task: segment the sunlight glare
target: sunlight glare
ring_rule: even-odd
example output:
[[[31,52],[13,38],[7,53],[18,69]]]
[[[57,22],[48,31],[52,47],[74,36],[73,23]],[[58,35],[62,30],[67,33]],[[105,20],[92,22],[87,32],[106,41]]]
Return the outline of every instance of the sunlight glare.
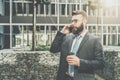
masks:
[[[115,1],[113,0],[102,0],[103,4],[103,6],[110,7],[112,7],[113,6]]]

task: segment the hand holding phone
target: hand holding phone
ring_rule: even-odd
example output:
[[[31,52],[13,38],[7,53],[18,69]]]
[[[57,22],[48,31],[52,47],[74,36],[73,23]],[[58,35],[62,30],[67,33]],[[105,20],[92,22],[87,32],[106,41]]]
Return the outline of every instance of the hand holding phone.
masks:
[[[69,33],[71,33],[73,28],[71,24],[69,28]]]
[[[68,24],[70,25],[66,25],[62,28],[61,32],[65,34],[67,34],[71,32],[72,30],[72,25]]]

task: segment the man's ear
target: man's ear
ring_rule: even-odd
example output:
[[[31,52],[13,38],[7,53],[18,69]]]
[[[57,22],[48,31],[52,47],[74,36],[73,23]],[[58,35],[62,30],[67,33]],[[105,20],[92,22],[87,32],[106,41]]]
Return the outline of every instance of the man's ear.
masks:
[[[83,23],[87,23],[87,20],[85,19],[83,19]]]
[[[83,25],[85,26],[87,22],[87,20],[85,18],[83,21]]]

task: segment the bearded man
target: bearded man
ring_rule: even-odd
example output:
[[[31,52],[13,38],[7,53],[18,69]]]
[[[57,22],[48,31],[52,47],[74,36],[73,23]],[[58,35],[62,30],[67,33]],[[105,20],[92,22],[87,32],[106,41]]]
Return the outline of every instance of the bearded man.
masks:
[[[87,19],[87,15],[85,11],[81,11],[77,10],[72,12],[72,21],[69,25],[65,25],[62,29],[62,30],[57,32],[56,36],[51,45],[50,50],[51,52],[55,53],[60,52],[60,61],[58,73],[57,78],[56,80],[95,80],[95,70],[103,69],[104,67],[104,66],[103,48],[99,40],[100,39],[93,35],[92,35],[87,31],[86,27]]]

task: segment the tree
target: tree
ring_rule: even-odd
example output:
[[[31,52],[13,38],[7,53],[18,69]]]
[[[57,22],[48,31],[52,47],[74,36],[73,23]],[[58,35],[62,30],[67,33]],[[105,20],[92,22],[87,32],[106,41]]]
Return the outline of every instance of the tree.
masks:
[[[33,29],[32,42],[32,51],[36,50],[35,49],[35,38],[36,26],[36,7],[40,4],[50,5],[49,4],[51,3],[47,0],[36,0],[36,3],[35,0],[33,0]]]

